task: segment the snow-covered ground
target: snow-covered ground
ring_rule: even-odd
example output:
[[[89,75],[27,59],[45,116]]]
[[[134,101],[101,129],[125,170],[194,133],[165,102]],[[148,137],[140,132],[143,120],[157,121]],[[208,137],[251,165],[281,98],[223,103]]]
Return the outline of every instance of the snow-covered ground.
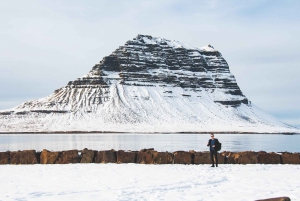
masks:
[[[210,165],[153,165],[131,164],[71,164],[67,165],[0,165],[0,200],[73,200],[176,200],[207,200],[211,201],[218,200],[227,200],[236,201],[262,199],[267,198],[285,196],[289,197],[294,201],[300,200],[300,165],[221,165],[217,168],[211,168]]]

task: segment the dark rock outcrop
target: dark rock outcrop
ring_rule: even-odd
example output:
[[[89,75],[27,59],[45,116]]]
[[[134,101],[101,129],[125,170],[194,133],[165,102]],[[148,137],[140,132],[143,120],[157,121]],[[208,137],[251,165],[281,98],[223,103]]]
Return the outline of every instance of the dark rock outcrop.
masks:
[[[18,165],[19,164],[37,164],[38,161],[36,155],[36,151],[34,150],[26,150],[22,151],[10,152],[10,164]]]
[[[268,153],[263,151],[260,151],[257,156],[258,162],[258,163],[263,164],[281,164],[281,162],[280,155],[276,153],[272,152]]]
[[[51,152],[45,149],[41,152],[40,157],[40,164],[55,164],[56,161],[61,154],[63,152]]]
[[[86,148],[82,150],[81,153],[81,158],[80,163],[94,163],[95,161],[95,156],[97,152],[97,151],[86,149],[88,148]]]
[[[137,159],[137,153],[139,152],[135,151],[128,151],[120,150],[118,151],[117,152],[117,163],[136,163]]]
[[[55,162],[55,164],[64,164],[75,163],[79,163],[79,159],[78,150],[69,150],[67,151],[62,151],[62,152],[59,156]]]
[[[99,150],[96,154],[95,160],[95,163],[116,163],[117,161],[117,153],[116,151],[112,149],[112,150],[100,151]]]
[[[10,152],[8,151],[6,152],[0,152],[0,164],[9,164],[10,162]]]
[[[248,100],[244,96],[237,84],[235,78],[230,73],[228,64],[219,52],[212,49],[210,50],[192,48],[192,49],[181,47],[174,47],[174,42],[164,39],[155,38],[151,36],[143,35],[139,35],[132,40],[127,41],[125,45],[120,47],[114,51],[111,55],[104,57],[102,61],[94,66],[91,72],[94,76],[80,78],[69,83],[68,85],[77,88],[96,86],[108,86],[111,79],[107,76],[107,72],[118,72],[120,77],[115,79],[120,81],[124,85],[147,86],[154,84],[160,84],[163,86],[178,87],[194,89],[200,88],[205,89],[225,89],[227,94],[243,97],[238,100],[217,101],[222,104],[232,106],[237,106],[243,103],[248,104]],[[216,74],[214,77],[208,76],[208,72]],[[195,77],[195,73],[203,73]]]

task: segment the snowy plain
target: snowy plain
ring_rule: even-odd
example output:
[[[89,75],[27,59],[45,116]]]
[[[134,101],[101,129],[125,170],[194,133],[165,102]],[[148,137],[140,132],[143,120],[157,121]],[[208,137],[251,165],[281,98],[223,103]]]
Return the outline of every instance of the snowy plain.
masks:
[[[276,197],[287,196],[294,201],[300,200],[300,165],[263,165],[259,164],[251,165],[221,165],[217,168],[211,168],[210,165],[155,165],[133,164],[78,164],[56,165],[39,165],[0,165],[0,200],[6,201],[17,200],[70,200],[74,201],[79,200],[193,200],[212,201],[217,200],[246,201]]]

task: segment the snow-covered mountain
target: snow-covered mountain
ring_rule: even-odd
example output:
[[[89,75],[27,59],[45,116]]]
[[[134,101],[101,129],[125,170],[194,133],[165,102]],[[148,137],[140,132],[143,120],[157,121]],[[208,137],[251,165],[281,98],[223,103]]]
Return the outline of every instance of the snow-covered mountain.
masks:
[[[55,90],[53,94],[41,99],[26,102],[12,109],[0,111],[0,132],[7,132],[68,131],[112,131],[135,132],[265,132],[271,133],[286,132],[299,132],[299,130],[287,125],[256,107],[245,97],[238,86],[234,76],[230,72],[228,64],[219,52],[210,45],[198,48],[176,41],[144,35],[139,35],[132,40],[127,41],[125,45],[120,47],[93,67],[89,73],[59,89]]]

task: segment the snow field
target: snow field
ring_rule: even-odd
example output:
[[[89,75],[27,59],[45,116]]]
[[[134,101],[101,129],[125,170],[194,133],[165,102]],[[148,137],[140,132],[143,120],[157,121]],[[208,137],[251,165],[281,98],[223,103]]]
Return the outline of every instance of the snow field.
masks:
[[[69,164],[67,165],[1,165],[0,168],[0,200],[70,200],[74,201],[79,200],[200,200],[204,201],[225,200],[235,200],[239,201],[260,199],[285,196],[289,197],[294,201],[300,200],[300,184],[299,180],[300,170],[300,165],[221,165],[217,168],[211,168],[210,165],[153,165],[131,164]]]

